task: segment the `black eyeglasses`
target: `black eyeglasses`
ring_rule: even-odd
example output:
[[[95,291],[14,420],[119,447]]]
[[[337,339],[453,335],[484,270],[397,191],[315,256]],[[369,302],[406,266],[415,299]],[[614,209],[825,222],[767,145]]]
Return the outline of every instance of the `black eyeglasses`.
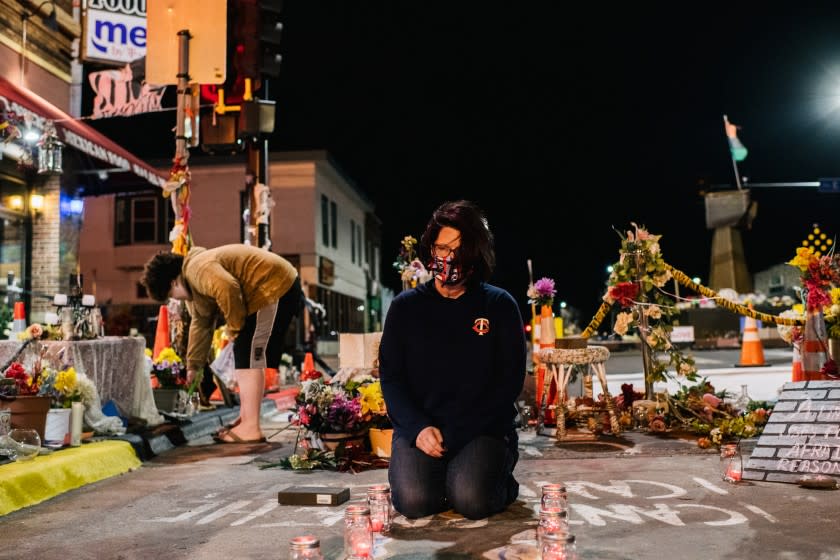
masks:
[[[441,258],[446,258],[455,253],[458,250],[458,246],[453,248],[447,245],[443,244],[432,244],[431,251],[433,256]]]

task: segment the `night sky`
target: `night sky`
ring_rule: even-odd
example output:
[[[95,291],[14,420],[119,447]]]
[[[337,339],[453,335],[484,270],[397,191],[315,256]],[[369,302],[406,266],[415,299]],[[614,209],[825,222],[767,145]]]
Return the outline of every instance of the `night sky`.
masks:
[[[387,284],[398,291],[399,275],[390,267],[404,235],[419,237],[433,209],[446,199],[471,198],[486,210],[496,241],[498,265],[493,282],[511,291],[526,311],[527,259],[533,260],[535,278],[549,276],[557,280],[558,298],[577,308],[584,325],[599,305],[608,265],[617,259],[620,231],[635,222],[660,235],[665,261],[708,282],[711,233],[706,227],[702,191],[734,189],[734,175],[721,115],[740,127],[739,137],[750,153],[738,168],[752,182],[799,182],[840,175],[840,6],[826,3],[823,10],[804,2],[772,12],[765,2],[742,6],[674,3],[655,8],[617,8],[605,3],[572,9],[564,2],[332,2],[289,0],[284,1],[283,66],[281,77],[270,81],[268,95],[277,101],[277,130],[270,140],[270,150],[327,149],[345,172],[373,202],[384,227],[383,274]],[[759,205],[753,229],[743,232],[748,270],[753,273],[789,259],[814,222],[833,236],[838,232],[840,195],[818,193],[816,188],[753,188],[750,195]],[[162,143],[172,125],[149,117],[131,117],[148,132],[145,139],[117,138],[115,122],[95,125],[145,157],[171,157],[175,146]]]

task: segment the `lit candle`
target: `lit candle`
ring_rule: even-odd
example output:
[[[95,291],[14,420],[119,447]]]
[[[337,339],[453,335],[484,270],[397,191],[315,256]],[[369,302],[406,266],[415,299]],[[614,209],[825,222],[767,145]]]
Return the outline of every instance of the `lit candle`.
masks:
[[[351,546],[355,558],[370,558],[372,545],[371,540],[371,536],[369,533],[365,534],[360,532],[355,534],[351,540]]]
[[[731,466],[726,470],[726,475],[727,479],[731,480],[736,482],[741,480],[742,476],[741,470],[735,467]]]

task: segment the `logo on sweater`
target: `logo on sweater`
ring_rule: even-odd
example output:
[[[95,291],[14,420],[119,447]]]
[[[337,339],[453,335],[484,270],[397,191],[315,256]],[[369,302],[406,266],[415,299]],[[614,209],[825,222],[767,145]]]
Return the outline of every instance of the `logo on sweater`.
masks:
[[[485,318],[477,318],[474,322],[472,329],[480,336],[490,333],[490,323],[489,319]]]

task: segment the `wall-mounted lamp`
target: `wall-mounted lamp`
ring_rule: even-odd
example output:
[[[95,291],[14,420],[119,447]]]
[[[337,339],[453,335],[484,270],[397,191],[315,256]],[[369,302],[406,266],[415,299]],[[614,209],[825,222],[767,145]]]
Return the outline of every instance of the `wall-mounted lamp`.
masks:
[[[7,200],[8,205],[11,210],[19,211],[23,211],[23,197],[19,195],[11,195]]]
[[[35,194],[30,194],[30,208],[36,215],[40,215],[44,208],[45,200],[43,195]]]
[[[29,197],[29,210],[33,212],[35,215],[39,215],[43,212],[45,205],[45,196],[38,194],[31,194]],[[24,197],[21,195],[11,195],[6,200],[6,205],[11,211],[22,212],[25,210],[24,205]]]

